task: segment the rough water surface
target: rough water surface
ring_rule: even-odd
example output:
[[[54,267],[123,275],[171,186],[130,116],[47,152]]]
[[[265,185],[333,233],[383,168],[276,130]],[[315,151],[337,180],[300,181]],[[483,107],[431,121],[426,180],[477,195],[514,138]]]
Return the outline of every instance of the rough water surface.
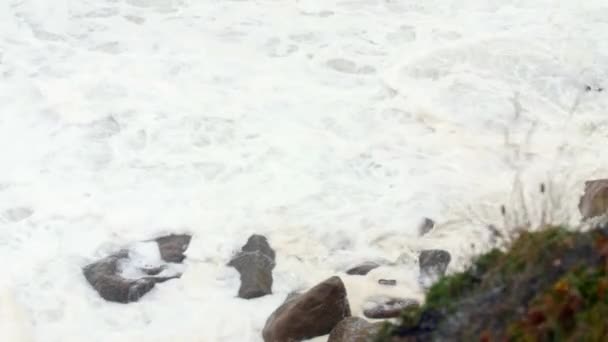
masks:
[[[260,341],[265,320],[291,291],[302,291],[337,273],[344,280],[354,316],[361,316],[365,297],[381,295],[421,299],[416,258],[421,249],[447,249],[453,256],[448,271],[461,267],[473,251],[486,245],[484,224],[503,224],[498,206],[528,197],[529,215],[535,216],[545,204],[556,210],[555,220],[578,220],[576,206],[586,180],[607,174],[608,83],[608,3],[604,0],[571,1],[527,0],[337,0],[283,1],[261,0],[0,0],[0,258],[3,262],[0,284],[0,340],[13,342]],[[181,279],[159,284],[139,302],[123,306],[100,299],[82,276],[81,267],[127,246],[169,233],[193,234]],[[265,235],[277,254],[272,295],[248,301],[236,297],[240,275],[225,264],[253,233]],[[365,276],[346,276],[345,271],[361,262],[389,260]],[[532,195],[539,182],[546,182],[554,200],[539,205]],[[437,222],[432,232],[418,238],[418,226],[425,216]],[[141,258],[158,259],[158,252],[143,247]],[[521,197],[510,192],[520,180],[527,190]],[[398,286],[380,286],[378,279],[395,279]]]

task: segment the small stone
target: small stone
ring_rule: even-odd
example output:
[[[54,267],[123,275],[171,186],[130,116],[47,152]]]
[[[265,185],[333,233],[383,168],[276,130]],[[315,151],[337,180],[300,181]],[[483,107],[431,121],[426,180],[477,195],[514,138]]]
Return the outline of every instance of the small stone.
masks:
[[[379,279],[378,282],[380,285],[391,286],[396,286],[397,282],[396,280],[392,279]]]
[[[346,273],[350,275],[366,275],[372,270],[379,267],[380,265],[374,262],[365,262],[348,270],[347,271]]]
[[[422,223],[420,224],[419,229],[419,236],[422,236],[426,234],[432,230],[435,224],[435,223],[432,219],[426,218],[424,218]]]

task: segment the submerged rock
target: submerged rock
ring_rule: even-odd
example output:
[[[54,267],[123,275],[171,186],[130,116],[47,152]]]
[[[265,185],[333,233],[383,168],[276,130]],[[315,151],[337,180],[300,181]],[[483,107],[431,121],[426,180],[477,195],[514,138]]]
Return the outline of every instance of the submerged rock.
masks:
[[[420,224],[419,229],[419,236],[424,236],[434,228],[435,223],[433,220],[428,218],[424,218],[423,222]]]
[[[366,275],[372,270],[381,266],[377,263],[373,262],[365,262],[363,263],[358,265],[346,271],[347,274],[352,275]]]
[[[583,218],[586,219],[603,215],[608,211],[608,179],[599,179],[585,182],[585,191],[579,202],[579,209]]]
[[[263,338],[265,342],[277,342],[298,341],[324,335],[329,334],[336,325],[351,314],[346,290],[342,281],[339,277],[333,276],[300,295],[294,296],[276,309],[268,319],[263,330]]]
[[[102,298],[109,301],[121,303],[126,303],[138,301],[141,297],[147,293],[158,283],[177,278],[180,276],[164,277],[144,277],[137,279],[128,279],[121,276],[120,273],[119,262],[125,261],[129,259],[129,253],[126,249],[115,254],[88,265],[83,268],[83,273],[86,279]]]
[[[247,242],[242,248],[241,252],[234,256],[228,265],[236,268],[240,275],[241,283],[238,294],[240,298],[248,299],[260,297],[272,293],[272,286],[273,282],[272,271],[275,266],[275,253],[264,236],[258,235],[252,235]]]
[[[83,268],[83,273],[86,279],[102,298],[109,301],[121,303],[125,303],[136,302],[153,288],[158,283],[164,282],[168,280],[179,278],[182,274],[177,274],[169,276],[159,276],[163,271],[167,269],[168,264],[161,265],[150,267],[139,267],[131,262],[129,250],[125,249],[88,265]],[[191,238],[190,235],[172,235],[161,237],[156,239],[162,259],[166,262],[178,263],[183,261],[185,257],[184,253],[188,246]],[[122,275],[123,269],[131,269],[129,268],[137,269],[139,273],[140,277],[131,277],[127,278]]]
[[[442,250],[434,249],[436,250],[424,250],[420,253],[419,257],[419,261],[420,273],[421,277],[433,281],[444,275],[451,260],[451,256],[449,252]]]
[[[348,317],[338,323],[331,332],[329,337],[328,342],[373,342],[375,335],[379,332],[382,327],[382,323],[371,323],[359,317]]]
[[[400,314],[404,309],[412,307],[418,307],[419,305],[418,301],[411,299],[399,298],[385,297],[369,298],[369,302],[365,305],[366,307],[363,312],[366,317],[374,319],[382,319],[399,317]]]
[[[186,258],[184,253],[187,249],[191,240],[191,235],[182,234],[178,235],[172,233],[171,235],[160,237],[155,240],[157,242],[162,259],[167,262],[180,263]]]

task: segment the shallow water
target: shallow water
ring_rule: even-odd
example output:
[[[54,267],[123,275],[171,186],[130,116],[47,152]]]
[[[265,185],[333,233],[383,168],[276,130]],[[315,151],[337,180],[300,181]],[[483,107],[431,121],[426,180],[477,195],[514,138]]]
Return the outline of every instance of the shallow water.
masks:
[[[415,256],[422,248],[446,248],[454,255],[450,270],[461,268],[471,254],[488,247],[485,224],[504,225],[498,208],[503,203],[521,215],[521,196],[511,194],[517,174],[521,177],[529,216],[536,220],[547,205],[554,221],[577,221],[577,197],[586,179],[607,175],[608,91],[593,90],[608,86],[608,2],[600,0],[558,2],[538,0],[397,1],[357,0],[347,1],[43,0],[0,1],[0,249],[3,271],[0,290],[0,339],[4,341],[258,341],[266,318],[291,291],[304,289],[336,273],[346,282],[353,313],[360,315],[365,297],[384,294],[421,298]],[[85,281],[80,267],[121,247],[169,232],[194,233],[182,279],[161,284],[138,303],[126,306],[103,302]],[[235,298],[239,283],[238,273],[224,265],[253,232],[266,235],[278,253],[273,295],[250,301]],[[401,265],[380,267],[365,277],[345,276],[344,270],[362,260],[396,260],[403,252],[410,256]],[[430,235],[418,239],[417,226],[424,216],[439,223]],[[549,184],[551,201],[540,199],[536,191],[539,181]],[[378,278],[398,279],[397,288],[377,285]]]

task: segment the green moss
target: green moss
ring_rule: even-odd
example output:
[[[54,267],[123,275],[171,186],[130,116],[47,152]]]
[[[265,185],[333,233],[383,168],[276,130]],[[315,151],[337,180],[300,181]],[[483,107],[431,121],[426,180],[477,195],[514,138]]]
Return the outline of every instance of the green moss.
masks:
[[[498,262],[504,255],[504,253],[498,249],[495,248],[490,251],[480,256],[474,261],[473,265],[478,272],[485,273],[490,269],[496,266]]]
[[[530,303],[526,313],[522,318],[511,324],[508,330],[508,337],[512,340],[532,341],[545,340],[568,341],[604,341],[608,340],[608,291],[608,275],[604,266],[589,264],[571,269],[549,288],[538,294]]]
[[[462,273],[458,273],[450,276],[444,277],[431,287],[426,297],[425,307],[437,309],[440,308],[446,308],[450,309],[455,300],[459,298],[473,287],[475,283],[475,279],[469,272],[464,272]]]
[[[555,252],[572,246],[574,233],[569,231],[562,227],[547,227],[546,229],[535,232],[523,232],[514,242],[508,252],[507,256],[515,264],[520,264],[534,266],[534,263],[545,261],[547,256],[555,255]]]
[[[482,276],[487,272],[497,266],[500,260],[504,257],[504,253],[497,249],[494,249],[478,257],[467,271],[453,274],[442,278],[430,288],[426,298],[425,308],[431,308],[435,309],[444,308],[451,309],[457,300],[479,285]]]
[[[374,340],[375,342],[379,342],[390,341],[393,334],[393,332],[395,328],[395,326],[388,321],[384,321],[379,331]]]
[[[419,323],[421,316],[422,311],[420,306],[413,306],[405,309],[401,312],[400,319],[400,326],[403,328],[413,328]]]
[[[391,336],[403,334],[415,334],[422,312],[435,312],[441,317],[452,317],[448,320],[439,319],[436,330],[438,339],[447,338],[466,340],[477,340],[485,336],[490,340],[506,338],[513,341],[608,341],[608,305],[608,278],[603,270],[593,269],[598,253],[593,251],[599,247],[594,242],[601,233],[584,233],[570,231],[563,227],[545,227],[539,231],[522,233],[514,240],[506,251],[494,249],[476,258],[466,271],[443,277],[429,289],[424,306],[414,311],[404,311],[401,316],[401,324],[394,326],[387,324],[379,341],[392,341]],[[560,279],[575,291],[566,295],[550,290],[556,280]],[[608,238],[604,238],[601,255],[608,259]],[[542,321],[542,328],[530,330],[532,322]],[[522,319],[521,307],[530,309]],[[559,303],[554,307],[546,307],[548,303]],[[530,298],[537,298],[535,303],[530,302]]]

